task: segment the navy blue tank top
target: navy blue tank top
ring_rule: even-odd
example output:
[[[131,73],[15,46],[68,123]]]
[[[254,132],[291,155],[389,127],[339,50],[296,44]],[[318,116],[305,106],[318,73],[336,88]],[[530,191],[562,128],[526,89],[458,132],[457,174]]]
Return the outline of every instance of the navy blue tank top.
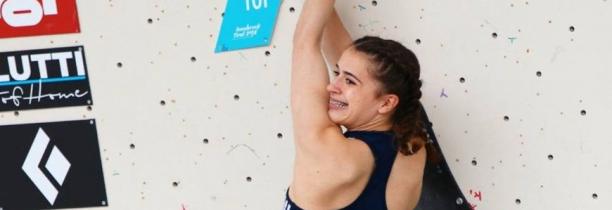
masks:
[[[387,210],[385,193],[388,180],[395,158],[397,154],[397,150],[393,143],[393,133],[390,131],[347,131],[343,135],[348,138],[351,137],[364,142],[368,145],[373,154],[375,161],[374,171],[369,179],[367,184],[363,191],[357,198],[357,199],[343,209],[348,210]],[[289,196],[289,187],[286,193],[286,198],[283,210],[303,210],[292,201]]]

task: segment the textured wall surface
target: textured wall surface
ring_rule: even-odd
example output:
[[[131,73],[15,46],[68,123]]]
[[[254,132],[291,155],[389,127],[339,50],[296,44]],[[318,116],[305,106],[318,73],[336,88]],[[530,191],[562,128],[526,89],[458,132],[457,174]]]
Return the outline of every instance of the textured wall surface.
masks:
[[[78,0],[81,33],[20,38],[0,39],[0,49],[7,51],[84,45],[94,103],[91,110],[83,107],[0,113],[0,125],[96,118],[109,206],[112,210],[135,209],[280,209],[291,177],[294,151],[289,101],[291,37],[301,9],[302,0],[285,0],[282,4],[271,46],[217,54],[213,53],[226,1],[216,0]],[[612,72],[612,6],[608,0],[464,1],[343,0],[336,3],[346,26],[355,38],[367,34],[398,40],[414,51],[420,59],[424,84],[422,101],[436,130],[437,137],[458,183],[475,209],[554,209],[563,210],[586,209],[609,209],[612,204],[612,159],[609,151],[612,147],[612,137],[607,122],[612,116]]]

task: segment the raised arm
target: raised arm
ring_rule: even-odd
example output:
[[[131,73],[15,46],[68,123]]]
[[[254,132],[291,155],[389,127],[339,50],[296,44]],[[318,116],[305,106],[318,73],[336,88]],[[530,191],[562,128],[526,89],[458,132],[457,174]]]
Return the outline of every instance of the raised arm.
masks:
[[[316,151],[322,147],[325,138],[323,134],[334,128],[339,130],[339,127],[330,120],[327,112],[329,100],[329,95],[326,89],[329,79],[327,68],[321,50],[321,41],[324,28],[333,13],[334,0],[305,0],[301,14],[294,32],[293,43],[291,85],[291,107],[293,120],[294,136],[298,154],[302,151]]]
[[[334,66],[337,64],[340,57],[345,49],[349,48],[352,44],[352,39],[350,35],[344,26],[342,22],[335,9],[334,10],[331,16],[326,25],[323,33],[322,42],[321,46],[325,57],[330,66]]]

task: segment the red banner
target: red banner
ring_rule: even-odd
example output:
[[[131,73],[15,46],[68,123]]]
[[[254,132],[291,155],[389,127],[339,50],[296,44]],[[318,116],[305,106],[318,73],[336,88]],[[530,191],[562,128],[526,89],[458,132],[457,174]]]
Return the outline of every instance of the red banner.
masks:
[[[0,38],[28,36],[70,33],[76,33],[80,32],[76,0],[0,0]]]

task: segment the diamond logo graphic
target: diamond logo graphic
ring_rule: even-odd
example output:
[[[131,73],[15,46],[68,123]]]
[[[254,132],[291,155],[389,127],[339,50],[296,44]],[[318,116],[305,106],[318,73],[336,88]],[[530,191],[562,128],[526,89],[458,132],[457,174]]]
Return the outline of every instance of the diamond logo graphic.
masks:
[[[31,147],[23,164],[22,169],[51,205],[54,204],[58,194],[58,191],[52,183],[45,175],[39,167],[46,149],[48,148],[50,139],[43,129],[39,128]],[[62,186],[64,182],[71,165],[70,163],[62,153],[55,145],[53,148],[45,166],[45,167],[58,184]]]

